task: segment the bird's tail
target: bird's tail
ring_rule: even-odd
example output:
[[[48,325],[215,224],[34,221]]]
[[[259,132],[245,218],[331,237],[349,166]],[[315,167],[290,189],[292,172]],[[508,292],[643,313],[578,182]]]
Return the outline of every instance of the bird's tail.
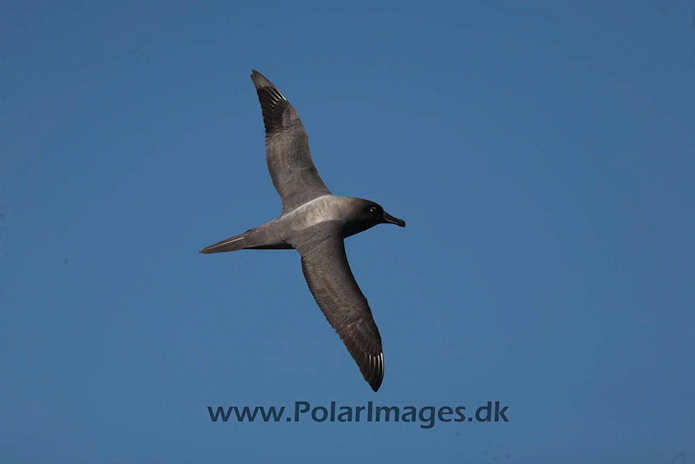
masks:
[[[230,252],[245,249],[290,249],[293,247],[284,241],[279,233],[275,221],[271,222],[255,228],[248,230],[242,234],[233,236],[209,246],[200,251],[200,253],[207,254],[225,252]]]
[[[247,240],[249,233],[253,231],[252,229],[242,234],[230,237],[207,247],[201,250],[200,253],[206,254],[237,251],[245,248],[249,248],[249,244]]]

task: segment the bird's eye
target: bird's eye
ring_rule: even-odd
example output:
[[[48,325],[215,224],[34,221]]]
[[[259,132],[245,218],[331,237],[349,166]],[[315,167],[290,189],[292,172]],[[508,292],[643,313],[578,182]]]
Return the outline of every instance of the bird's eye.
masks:
[[[369,213],[376,213],[378,209],[378,208],[374,206],[372,207],[371,207],[369,211],[371,212]]]

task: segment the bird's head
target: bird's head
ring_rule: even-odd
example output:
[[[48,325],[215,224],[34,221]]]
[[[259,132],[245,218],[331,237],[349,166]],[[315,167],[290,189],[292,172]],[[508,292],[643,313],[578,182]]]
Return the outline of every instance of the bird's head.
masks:
[[[381,223],[394,224],[405,228],[405,221],[390,215],[385,211],[381,205],[372,201],[356,198],[350,204],[349,209],[348,220],[345,226],[345,237],[361,232]]]

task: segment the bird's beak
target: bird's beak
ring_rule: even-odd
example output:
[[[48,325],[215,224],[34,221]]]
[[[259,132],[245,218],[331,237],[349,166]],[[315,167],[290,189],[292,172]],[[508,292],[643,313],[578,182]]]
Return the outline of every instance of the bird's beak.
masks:
[[[405,221],[401,219],[399,219],[390,215],[384,211],[383,213],[383,217],[385,222],[390,223],[397,225],[401,227],[405,227]]]

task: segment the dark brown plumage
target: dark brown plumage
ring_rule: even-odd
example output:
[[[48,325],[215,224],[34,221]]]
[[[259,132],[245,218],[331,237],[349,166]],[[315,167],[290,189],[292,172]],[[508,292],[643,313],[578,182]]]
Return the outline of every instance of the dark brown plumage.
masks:
[[[201,253],[213,253],[252,249],[278,249],[295,248],[301,256],[302,269],[310,290],[325,316],[342,340],[365,378],[375,392],[380,388],[384,374],[384,361],[381,338],[367,301],[359,288],[350,268],[343,243],[344,238],[363,231],[381,223],[391,223],[404,227],[405,222],[387,214],[379,204],[364,199],[334,196],[321,179],[314,165],[308,146],[308,137],[296,111],[279,90],[255,69],[251,77],[256,88],[261,106],[266,133],[266,159],[273,183],[282,199],[283,208],[280,217],[268,223],[216,243],[203,249]]]

